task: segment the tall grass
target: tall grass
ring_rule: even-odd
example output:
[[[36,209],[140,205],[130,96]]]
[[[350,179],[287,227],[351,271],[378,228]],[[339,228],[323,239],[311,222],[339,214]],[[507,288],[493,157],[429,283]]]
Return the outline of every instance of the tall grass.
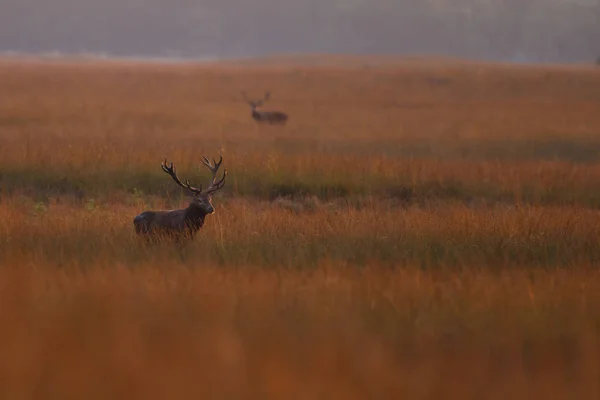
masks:
[[[600,74],[591,69],[501,67],[479,64],[401,64],[379,68],[270,66],[223,67],[2,63],[0,67],[0,261],[0,397],[5,398],[362,398],[598,398],[598,353],[600,228],[599,191]],[[225,189],[213,198],[216,210],[193,242],[184,248],[165,243],[151,246],[135,237],[131,219],[142,210],[186,206],[181,190],[158,167],[163,157],[175,162],[179,175],[195,184],[208,179],[199,157],[223,155],[229,174]],[[258,94],[271,89],[273,106],[291,114],[287,127],[260,127],[253,122],[239,90]]]
[[[401,207],[381,202],[371,202],[360,205],[324,204],[317,201],[297,203],[287,201],[254,203],[240,200],[220,201],[216,214],[207,217],[206,224],[179,259],[169,243],[162,246],[149,245],[135,237],[132,220],[137,213],[151,207],[142,203],[97,205],[89,201],[83,207],[60,203],[46,204],[15,200],[0,205],[0,260],[38,260],[55,265],[85,265],[94,262],[142,264],[159,260],[192,266],[204,264],[230,266],[236,265],[283,266],[297,268],[316,266],[324,259],[363,267],[373,262],[392,266],[405,265],[419,265],[423,267],[474,266],[501,267],[522,266],[567,267],[600,262],[600,212],[583,208],[535,207],[467,207],[462,204]],[[163,203],[155,202],[157,209]]]
[[[491,273],[486,268],[428,272],[413,268],[393,270],[372,267],[361,271],[325,264],[314,270],[258,270],[251,268],[226,269],[211,267],[193,270],[148,264],[135,270],[123,265],[99,264],[87,271],[31,268],[2,269],[0,278],[12,284],[0,293],[0,320],[5,328],[0,333],[2,383],[0,390],[3,398],[43,397],[60,398],[160,398],[185,397],[224,398],[378,398],[382,397],[445,398],[591,398],[598,394],[598,356],[599,276],[595,267],[570,270]]]
[[[598,206],[600,196],[597,190],[600,118],[598,112],[600,77],[596,71],[526,69],[483,66],[400,67],[365,71],[353,69],[220,69],[216,67],[177,67],[26,65],[0,64],[0,89],[4,95],[0,101],[0,189],[9,193],[19,192],[42,200],[49,196],[70,194],[86,198],[107,197],[116,191],[161,194],[173,187],[157,166],[165,156],[177,164],[181,173],[197,181],[206,175],[198,168],[201,155],[224,154],[230,173],[231,191],[238,195],[266,199],[289,195],[315,195],[323,199],[354,196],[398,197],[419,202],[433,197],[442,199],[523,202],[533,204]],[[261,93],[269,87],[274,94],[269,107],[285,109],[292,117],[286,128],[259,127],[251,118],[239,90]]]

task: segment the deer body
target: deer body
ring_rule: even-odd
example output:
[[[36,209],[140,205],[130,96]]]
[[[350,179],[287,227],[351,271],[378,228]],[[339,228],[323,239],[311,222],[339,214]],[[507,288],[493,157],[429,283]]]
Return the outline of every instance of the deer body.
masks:
[[[265,122],[271,124],[283,124],[287,121],[288,117],[285,113],[278,111],[257,111],[254,107],[252,110],[252,117],[255,121],[260,122]]]
[[[165,160],[161,165],[164,172],[168,173],[179,185],[189,190],[192,194],[192,200],[186,209],[171,210],[145,211],[136,216],[133,221],[136,233],[150,238],[158,235],[173,238],[180,240],[184,238],[192,239],[195,235],[204,225],[206,216],[215,212],[212,202],[212,194],[223,187],[227,171],[225,168],[222,180],[216,182],[216,175],[223,158],[213,165],[204,157],[203,163],[213,172],[213,178],[209,187],[204,192],[201,188],[195,188],[190,186],[189,182],[182,183],[176,175],[173,163],[168,167]]]
[[[285,124],[288,119],[288,115],[281,111],[259,111],[258,107],[262,106],[270,97],[270,93],[266,91],[264,98],[260,100],[249,100],[244,92],[241,93],[244,99],[248,104],[251,108],[251,115],[254,120],[259,123],[278,124]]]
[[[186,209],[175,210],[145,211],[134,218],[134,222],[136,233],[141,234],[149,234],[156,232],[166,236],[175,236],[183,234],[192,238],[204,224],[205,218],[208,214],[200,208],[190,204]]]

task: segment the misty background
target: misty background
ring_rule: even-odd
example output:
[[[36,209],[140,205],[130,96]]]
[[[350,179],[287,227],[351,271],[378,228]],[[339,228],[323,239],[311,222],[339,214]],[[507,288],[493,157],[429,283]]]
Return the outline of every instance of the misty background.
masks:
[[[593,62],[600,57],[600,0],[274,0],[0,0],[0,52],[35,53],[57,52],[63,54],[102,53],[113,56],[187,58],[230,58],[260,56],[276,54],[323,53],[434,55],[517,62]]]

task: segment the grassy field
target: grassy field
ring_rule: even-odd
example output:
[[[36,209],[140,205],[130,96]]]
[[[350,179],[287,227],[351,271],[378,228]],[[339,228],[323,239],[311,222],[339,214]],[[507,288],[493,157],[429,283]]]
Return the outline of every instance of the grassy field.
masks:
[[[0,62],[0,324],[0,394],[2,398],[327,398],[510,398],[579,399],[600,397],[600,70],[580,67],[533,67],[423,60],[385,60],[366,65],[365,60],[332,58],[314,67],[315,60],[212,65],[156,65],[125,63]],[[216,210],[193,242],[182,250],[166,243],[152,246],[136,240],[132,218],[145,209],[185,207],[187,197],[159,167],[163,157],[175,162],[179,175],[195,184],[208,181],[209,173],[200,163],[201,156],[216,157],[221,153],[229,173],[226,186],[213,200]],[[258,99],[268,89],[273,95],[265,108],[285,110],[291,117],[286,127],[257,126],[240,94],[242,89]]]

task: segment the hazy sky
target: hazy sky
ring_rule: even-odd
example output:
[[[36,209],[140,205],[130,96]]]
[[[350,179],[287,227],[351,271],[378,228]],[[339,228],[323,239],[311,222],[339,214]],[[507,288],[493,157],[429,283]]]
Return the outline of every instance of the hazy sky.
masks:
[[[575,61],[591,62],[600,56],[600,0],[277,0],[0,0],[0,51],[40,52],[57,51],[67,53],[96,52],[130,56],[233,57],[285,53],[379,53],[416,55],[430,54],[504,60],[556,62]]]

